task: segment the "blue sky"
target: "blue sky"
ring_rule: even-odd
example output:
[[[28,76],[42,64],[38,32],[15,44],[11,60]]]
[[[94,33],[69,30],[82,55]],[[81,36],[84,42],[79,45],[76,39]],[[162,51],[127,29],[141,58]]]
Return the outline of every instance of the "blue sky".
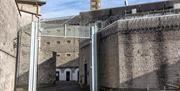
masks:
[[[80,13],[78,12],[87,11],[90,9],[90,0],[46,0],[46,4],[42,7],[42,17],[45,18],[53,18],[66,16],[77,15]],[[102,0],[101,7],[101,8],[105,8],[116,7],[123,6],[124,2],[124,0]],[[151,2],[161,1],[159,0],[128,0],[128,1],[130,5],[135,4]]]

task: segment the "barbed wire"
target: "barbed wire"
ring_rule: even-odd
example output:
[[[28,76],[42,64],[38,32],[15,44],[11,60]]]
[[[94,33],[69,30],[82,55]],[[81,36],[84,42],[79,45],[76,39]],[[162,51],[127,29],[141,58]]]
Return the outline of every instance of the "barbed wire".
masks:
[[[170,10],[165,10],[153,11],[145,12],[141,13],[131,14],[118,15],[112,16],[107,19],[104,21],[102,21],[103,27],[103,28],[109,25],[118,20],[133,19],[141,18],[146,17],[151,17],[158,16],[167,15],[178,14],[180,11],[180,9],[168,9]]]

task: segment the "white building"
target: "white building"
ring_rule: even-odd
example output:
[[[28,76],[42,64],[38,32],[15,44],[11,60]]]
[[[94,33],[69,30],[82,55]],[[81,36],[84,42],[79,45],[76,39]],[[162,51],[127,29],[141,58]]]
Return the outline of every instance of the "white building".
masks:
[[[79,68],[75,67],[74,68],[72,67],[73,68],[67,67],[68,68],[64,67],[66,68],[57,68],[56,71],[56,80],[59,81],[79,81]]]

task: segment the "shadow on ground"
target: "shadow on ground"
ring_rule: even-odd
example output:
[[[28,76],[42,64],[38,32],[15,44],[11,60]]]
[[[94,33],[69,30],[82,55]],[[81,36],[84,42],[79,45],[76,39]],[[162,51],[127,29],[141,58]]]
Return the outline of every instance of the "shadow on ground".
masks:
[[[41,88],[38,89],[38,91],[89,91],[87,90],[82,89],[78,83],[76,82],[67,82],[63,81],[65,82],[57,82],[55,86],[51,87]]]

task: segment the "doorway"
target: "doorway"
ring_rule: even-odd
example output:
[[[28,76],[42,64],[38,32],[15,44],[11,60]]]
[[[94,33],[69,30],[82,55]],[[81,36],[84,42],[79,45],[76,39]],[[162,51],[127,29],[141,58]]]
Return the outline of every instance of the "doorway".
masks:
[[[85,75],[84,84],[87,84],[87,64],[84,64],[84,73]]]
[[[66,81],[70,81],[70,71],[67,71],[66,74]]]
[[[79,70],[78,72],[77,79],[78,77],[77,81],[79,82]]]
[[[60,74],[59,76],[59,71],[56,71],[56,81],[57,81],[61,80],[59,78]]]

